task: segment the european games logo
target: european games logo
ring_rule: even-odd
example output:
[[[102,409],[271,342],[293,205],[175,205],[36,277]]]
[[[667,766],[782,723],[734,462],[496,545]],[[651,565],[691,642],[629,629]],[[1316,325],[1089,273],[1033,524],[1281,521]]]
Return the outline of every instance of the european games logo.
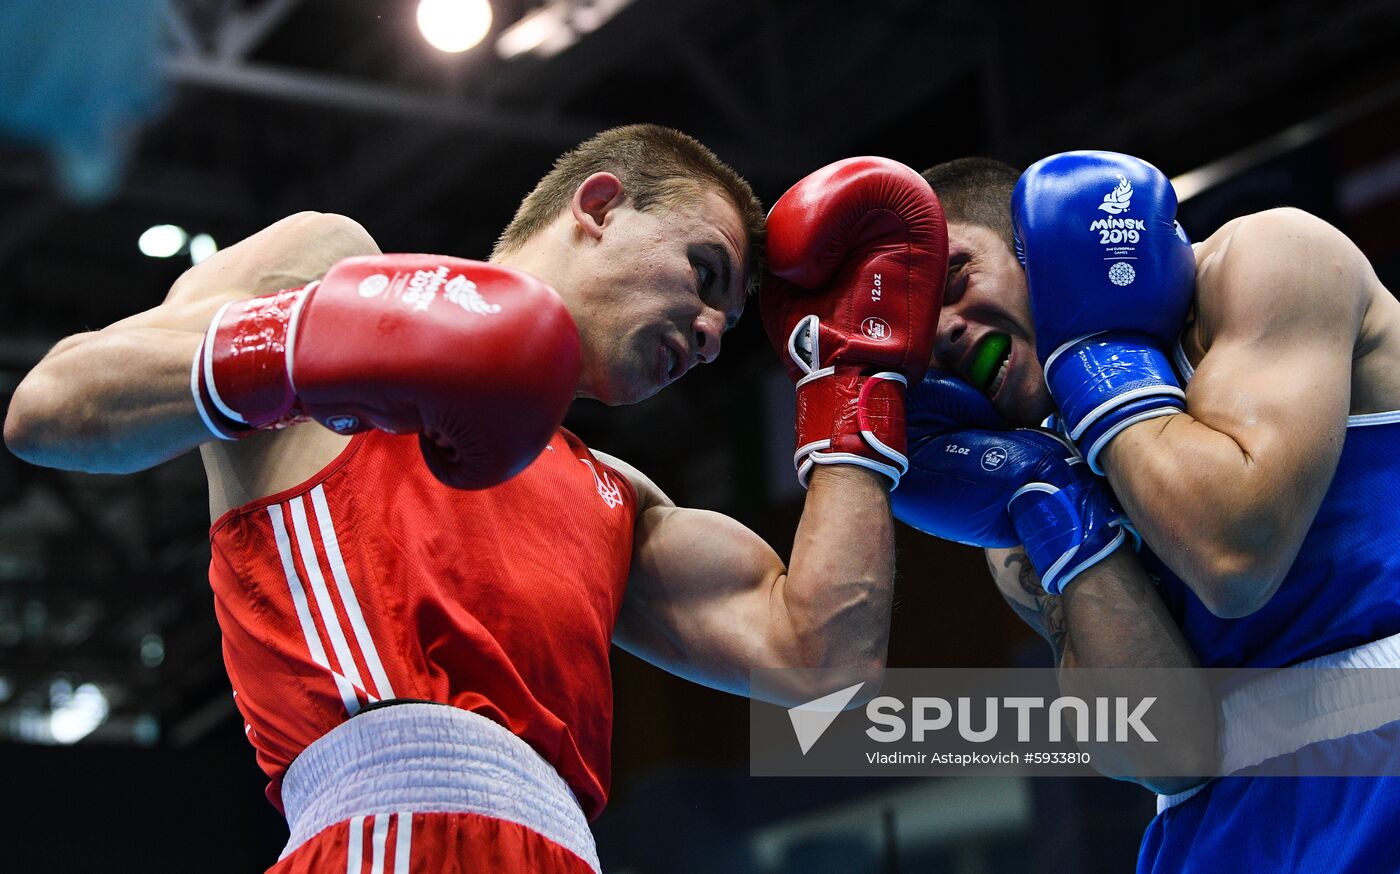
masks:
[[[1135,280],[1136,273],[1133,267],[1125,261],[1115,262],[1109,269],[1108,277],[1113,284],[1122,287],[1129,285]]]
[[[1118,175],[1119,184],[1116,188],[1103,197],[1103,201],[1097,208],[1112,215],[1117,215],[1128,210],[1130,207],[1133,190],[1131,185],[1124,175]]]

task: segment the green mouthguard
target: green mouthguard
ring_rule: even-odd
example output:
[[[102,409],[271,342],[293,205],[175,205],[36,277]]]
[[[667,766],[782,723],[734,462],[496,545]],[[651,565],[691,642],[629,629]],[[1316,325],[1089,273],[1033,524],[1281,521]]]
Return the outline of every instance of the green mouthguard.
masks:
[[[1009,348],[1010,340],[1008,335],[997,333],[991,335],[982,342],[974,355],[969,368],[969,378],[973,385],[979,389],[985,389],[995,374],[997,368]]]

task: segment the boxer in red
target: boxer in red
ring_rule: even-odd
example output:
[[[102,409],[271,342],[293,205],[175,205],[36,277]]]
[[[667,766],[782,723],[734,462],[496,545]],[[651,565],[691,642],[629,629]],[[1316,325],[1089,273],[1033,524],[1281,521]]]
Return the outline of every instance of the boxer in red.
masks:
[[[157,308],[58,344],[15,392],[4,431],[8,446],[32,463],[85,471],[136,471],[200,446],[211,486],[211,579],[231,683],[274,803],[286,814],[292,834],[275,872],[598,872],[588,821],[606,802],[611,711],[610,642],[687,678],[742,694],[752,667],[828,667],[863,678],[883,668],[894,566],[888,493],[904,471],[903,388],[929,361],[946,263],[946,233],[937,199],[914,171],[883,159],[852,159],[815,172],[782,198],[767,221],[769,263],[761,301],[765,326],[798,385],[798,473],[809,493],[789,564],[743,525],[715,513],[677,507],[636,469],[587,447],[558,425],[575,395],[620,405],[641,400],[718,354],[723,333],[740,315],[764,245],[765,219],[747,184],[694,140],[666,129],[638,125],[605,132],[564,156],[526,199],[487,263],[424,255],[382,255],[362,227],[343,217],[307,213],[282,220],[186,272]]]

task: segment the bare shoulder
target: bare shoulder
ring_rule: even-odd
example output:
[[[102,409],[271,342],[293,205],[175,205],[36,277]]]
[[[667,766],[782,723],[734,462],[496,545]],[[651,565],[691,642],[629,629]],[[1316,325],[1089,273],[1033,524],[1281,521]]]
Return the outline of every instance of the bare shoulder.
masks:
[[[1276,208],[1231,220],[1197,247],[1197,308],[1203,346],[1209,348],[1211,338],[1241,330],[1250,334],[1260,330],[1312,329],[1321,323],[1357,336],[1376,278],[1364,254],[1339,230],[1316,216],[1296,208]]]
[[[1341,290],[1354,292],[1358,297],[1364,289],[1364,279],[1372,273],[1365,255],[1339,230],[1327,222],[1300,209],[1283,206],[1231,220],[1199,245],[1196,252],[1198,284],[1211,288],[1231,279],[1266,277],[1279,281],[1293,275],[1302,280],[1328,279]]]
[[[1197,293],[1194,317],[1182,338],[1192,364],[1199,364],[1209,349],[1218,347],[1222,338],[1271,350],[1291,348],[1294,362],[1299,350],[1336,359],[1349,358],[1350,380],[1349,415],[1359,415],[1400,409],[1400,303],[1382,284],[1365,254],[1339,230],[1320,218],[1298,209],[1282,208],[1264,211],[1231,221],[1197,247]]]

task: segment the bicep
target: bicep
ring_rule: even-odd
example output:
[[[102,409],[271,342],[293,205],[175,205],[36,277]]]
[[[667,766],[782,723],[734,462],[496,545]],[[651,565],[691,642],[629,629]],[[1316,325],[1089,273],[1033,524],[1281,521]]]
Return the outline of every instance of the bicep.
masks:
[[[746,689],[748,668],[764,666],[773,610],[781,606],[775,590],[786,568],[768,544],[740,523],[719,513],[668,505],[648,507],[639,517],[628,589],[614,634],[614,641],[624,649],[673,673],[714,687],[736,692]]]
[[[1365,308],[1369,264],[1345,237],[1322,221],[1295,210],[1277,210],[1243,219],[1214,254],[1202,262],[1197,307],[1208,350],[1186,389],[1187,414],[1125,431],[1121,459],[1153,457],[1156,447],[1139,443],[1165,439],[1190,452],[1190,468],[1167,482],[1198,490],[1192,501],[1234,507],[1261,523],[1256,530],[1297,540],[1321,499],[1339,457],[1350,400],[1352,356]],[[1125,471],[1130,493],[1133,462]]]
[[[1315,512],[1340,456],[1350,395],[1350,348],[1334,338],[1285,336],[1257,339],[1227,335],[1214,344],[1186,389],[1187,419],[1166,426],[1193,429],[1203,426],[1231,441],[1201,455],[1203,461],[1217,455],[1243,470],[1244,477],[1222,477],[1206,484],[1218,494],[1202,496],[1267,513],[1291,512],[1301,506]]]
[[[1209,349],[1187,388],[1188,410],[1193,417],[1235,441],[1246,454],[1287,469],[1306,465],[1342,434],[1349,405],[1352,357],[1366,304],[1369,266],[1362,254],[1342,234],[1321,221],[1296,210],[1276,210],[1248,218],[1237,227],[1215,261],[1202,272],[1201,322],[1209,338]]]

